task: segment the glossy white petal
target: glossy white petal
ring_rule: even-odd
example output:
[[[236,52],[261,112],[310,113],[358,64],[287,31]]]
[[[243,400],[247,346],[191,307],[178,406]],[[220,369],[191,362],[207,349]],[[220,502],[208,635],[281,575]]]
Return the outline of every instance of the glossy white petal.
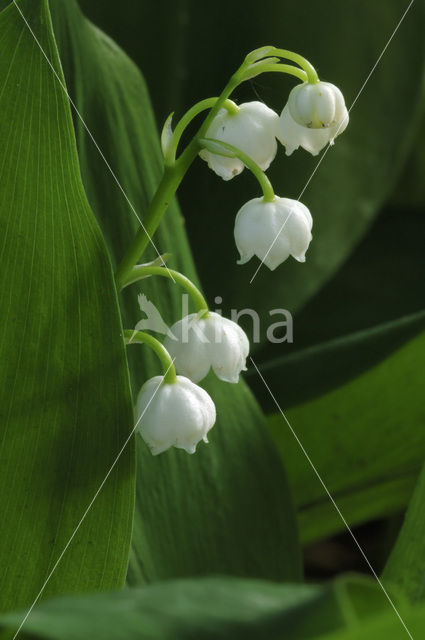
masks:
[[[212,311],[207,317],[200,318],[195,314],[191,314],[175,323],[164,341],[164,345],[173,359],[177,371],[197,383],[204,378],[212,367],[216,375],[222,380],[234,383],[238,382],[240,372],[246,369],[246,361],[249,351],[249,342],[245,333],[236,323]]]
[[[221,109],[211,124],[205,136],[209,138],[213,138],[230,144],[244,152],[258,164],[262,170],[266,170],[274,159],[277,150],[276,133],[279,117],[276,113],[261,102],[255,101],[239,105],[237,114],[230,113],[225,109]],[[208,162],[209,167],[225,180],[229,180],[243,171],[245,165],[237,158],[229,158],[218,155],[204,149],[200,153],[201,158]]]
[[[240,372],[246,370],[246,360],[249,353],[249,341],[245,333],[238,324],[211,311],[209,317],[205,320],[206,332],[209,338],[209,358],[214,372],[219,379],[232,383],[238,383]]]
[[[336,86],[326,82],[320,82],[315,84],[304,83],[296,86],[291,92],[287,103],[282,112],[277,130],[277,137],[286,148],[286,155],[291,155],[299,146],[316,156],[328,143],[333,144],[335,137],[343,132],[348,124],[349,117],[341,91]]]
[[[204,323],[198,318],[197,314],[193,313],[176,322],[170,329],[164,341],[164,346],[174,360],[174,364],[177,371],[194,382],[198,382],[204,378],[208,373],[211,365],[208,355],[207,344],[208,339],[204,331]]]
[[[208,443],[207,434],[214,424],[216,419],[216,412],[214,403],[208,393],[183,376],[178,376],[174,384],[162,383],[164,377],[156,376],[145,383],[138,394],[137,403],[137,419],[141,419],[137,429],[150,449],[153,455],[157,455],[171,447],[181,448],[190,453],[194,453],[198,442],[202,440]]]
[[[312,217],[307,207],[298,201],[276,196],[273,202],[264,202],[263,198],[256,198],[248,202],[241,208],[236,217],[234,234],[236,245],[240,254],[239,264],[244,264],[255,255],[268,267],[273,270],[283,262],[291,255],[300,262],[305,262],[305,255],[311,240]]]

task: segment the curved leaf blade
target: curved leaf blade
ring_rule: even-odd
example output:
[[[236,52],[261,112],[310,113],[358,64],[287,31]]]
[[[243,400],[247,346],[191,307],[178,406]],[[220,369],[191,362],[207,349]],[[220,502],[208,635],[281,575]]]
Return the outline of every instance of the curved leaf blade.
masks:
[[[352,494],[354,502],[349,501],[344,513],[348,522],[362,521],[382,515],[401,506],[400,500],[407,500],[415,478],[420,471],[425,453],[424,414],[421,400],[422,396],[423,376],[417,364],[425,350],[425,335],[423,332],[380,364],[357,378],[325,395],[286,411],[287,417],[337,503]],[[332,519],[326,515],[334,509],[317,478],[280,415],[276,414],[269,419],[270,432],[285,462],[298,509],[302,513],[303,525],[302,538],[307,541],[333,533],[343,528],[343,524],[336,516]],[[369,494],[377,499],[363,503],[359,512],[358,501]],[[272,387],[278,401],[280,401],[279,389]],[[318,524],[318,512],[324,508]]]
[[[425,498],[425,466],[419,477],[406,514],[405,521],[383,572],[383,577],[388,583],[397,585],[412,602],[423,601],[425,596],[425,539],[424,535],[425,523],[425,512],[424,508]]]
[[[268,383],[274,388],[279,388],[279,402],[286,408],[299,405],[312,400],[331,391],[354,379],[382,361],[391,353],[425,329],[425,310],[392,321],[299,350],[294,353],[268,361],[263,365],[259,365],[259,369],[267,378]],[[250,370],[247,375],[248,381],[263,409],[267,413],[274,412],[276,407],[270,395],[255,370]],[[285,379],[285,385],[279,384]]]
[[[0,597],[2,610],[31,604],[70,538],[129,433],[132,423],[131,399],[118,310],[109,257],[82,187],[68,101],[14,3],[0,14],[1,53],[0,60],[0,139],[3,153],[0,179],[1,275],[2,324],[0,354],[1,465],[0,476],[1,541],[0,550]],[[134,448],[130,442],[49,582],[44,594],[115,588],[123,583],[127,567],[134,501]],[[61,71],[46,1],[21,0],[19,7],[31,24],[34,32],[60,77]]]
[[[285,585],[256,580],[243,580],[232,578],[210,578],[169,581],[143,588],[131,589],[116,593],[57,599],[42,604],[36,608],[22,631],[22,637],[56,640],[85,640],[88,636],[94,640],[185,640],[192,638],[199,640],[257,640],[262,637],[271,640],[312,640],[340,630],[362,629],[363,625],[387,612],[398,622],[384,594],[374,581],[351,575],[323,586],[289,584]],[[0,618],[0,629],[13,629],[20,620],[20,613],[14,613]]]

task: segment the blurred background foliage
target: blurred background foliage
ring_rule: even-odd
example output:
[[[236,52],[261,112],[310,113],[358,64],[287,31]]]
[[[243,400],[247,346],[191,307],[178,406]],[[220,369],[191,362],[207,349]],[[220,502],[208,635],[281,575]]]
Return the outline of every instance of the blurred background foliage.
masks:
[[[425,550],[423,546],[423,464],[425,451],[422,362],[425,354],[424,226],[424,113],[425,5],[416,0],[366,84],[369,75],[407,7],[405,0],[358,0],[293,3],[272,1],[235,3],[180,0],[161,2],[79,2],[86,15],[121,46],[142,71],[148,90],[134,65],[108,37],[82,19],[74,2],[50,0],[53,24],[67,87],[138,211],[144,211],[161,173],[161,162],[155,124],[159,129],[171,110],[179,117],[197,100],[218,94],[247,51],[268,43],[299,51],[314,63],[322,79],[338,84],[352,109],[349,127],[328,153],[315,158],[300,150],[287,159],[281,149],[269,173],[278,195],[302,199],[314,214],[314,237],[305,266],[289,261],[272,273],[262,267],[252,284],[248,284],[258,264],[237,267],[233,236],[234,216],[242,204],[259,193],[248,171],[230,183],[221,182],[200,160],[195,163],[178,193],[181,210],[175,201],[157,238],[160,251],[173,251],[172,265],[199,279],[213,308],[218,295],[223,313],[251,307],[260,313],[262,333],[253,357],[296,432],[377,571],[397,590],[393,595],[416,634],[425,628],[424,609],[411,610],[405,601],[420,602],[425,591]],[[341,639],[405,637],[405,632],[374,581],[342,577],[318,586],[296,584],[301,578],[297,520],[307,580],[324,580],[352,570],[370,572],[265,386],[252,369],[244,377],[267,416],[267,423],[244,382],[234,388],[209,379],[206,385],[218,403],[220,418],[209,447],[202,447],[195,458],[173,450],[154,460],[138,438],[137,494],[128,579],[131,590],[85,598],[62,598],[35,608],[22,637],[57,638],[116,638],[118,628],[124,638],[206,638],[269,637]],[[115,264],[138,225],[77,118],[73,115],[81,174],[87,197]],[[291,79],[262,76],[239,88],[234,97],[239,102],[258,98],[280,112],[293,83]],[[294,343],[267,344],[265,336],[273,308],[287,308],[294,316]],[[162,282],[149,281],[142,290],[159,305],[167,321],[179,315],[179,296]],[[133,391],[158,369],[150,355],[129,354]],[[214,573],[284,582],[288,585],[232,579],[165,581]],[[124,321],[132,325],[138,318],[136,290],[121,299]],[[2,617],[0,638],[10,638],[23,614]]]

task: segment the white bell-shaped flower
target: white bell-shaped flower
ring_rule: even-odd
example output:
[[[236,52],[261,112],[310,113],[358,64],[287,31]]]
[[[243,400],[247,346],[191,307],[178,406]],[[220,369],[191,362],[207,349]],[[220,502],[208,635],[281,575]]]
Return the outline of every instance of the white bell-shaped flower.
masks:
[[[153,454],[157,455],[171,447],[181,448],[190,453],[194,453],[197,445],[201,440],[208,443],[207,434],[214,424],[216,419],[216,411],[214,403],[208,393],[187,378],[177,375],[175,383],[165,383],[162,376],[153,377],[145,383],[138,394],[137,403],[137,417],[141,420],[137,429]]]
[[[327,82],[320,82],[313,84],[307,82],[294,87],[290,93],[288,101],[281,114],[276,136],[286,148],[286,155],[290,155],[300,146],[313,155],[317,155],[328,143],[333,144],[335,137],[343,132],[348,124],[349,116],[342,93],[335,85]]]
[[[236,245],[240,254],[239,264],[244,264],[255,255],[268,267],[273,270],[291,255],[300,262],[305,262],[305,255],[312,237],[312,219],[309,209],[299,201],[275,196],[273,201],[267,202],[262,198],[256,198],[249,201],[240,209],[236,217],[234,233]]]
[[[269,167],[277,152],[276,131],[280,116],[264,104],[258,101],[240,104],[236,113],[230,113],[225,109],[221,109],[209,127],[205,135],[206,138],[212,138],[229,144],[244,152],[264,171]],[[199,154],[201,158],[207,161],[208,165],[214,172],[225,180],[229,180],[242,172],[245,167],[241,159],[221,156],[204,149]]]
[[[214,312],[209,312],[207,316],[201,317],[196,314],[189,314],[174,324],[171,328],[165,340],[164,345],[172,357],[177,371],[195,382],[202,380],[208,373],[211,367],[220,380],[237,384],[241,370],[246,370],[246,361],[249,351],[249,341],[245,333],[238,324]]]

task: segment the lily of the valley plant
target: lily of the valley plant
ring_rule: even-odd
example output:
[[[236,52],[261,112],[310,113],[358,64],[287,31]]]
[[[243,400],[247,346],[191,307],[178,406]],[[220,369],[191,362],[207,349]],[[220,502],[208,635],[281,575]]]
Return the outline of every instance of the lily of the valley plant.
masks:
[[[196,312],[175,322],[163,344],[145,332],[126,330],[124,336],[127,344],[142,343],[151,347],[162,361],[163,375],[152,378],[144,384],[137,398],[137,429],[154,456],[173,446],[193,453],[201,440],[207,442],[207,434],[214,424],[216,416],[214,403],[208,393],[197,385],[212,369],[221,380],[232,383],[238,382],[240,372],[245,370],[249,347],[248,338],[237,324],[209,310],[203,295],[187,277],[166,267],[165,263],[137,264],[159,225],[171,199],[188,169],[198,154],[218,176],[227,181],[237,176],[247,167],[258,180],[263,195],[244,204],[236,215],[234,234],[240,257],[239,264],[244,264],[255,255],[272,271],[290,256],[303,263],[312,237],[312,217],[308,208],[300,202],[276,195],[265,173],[276,155],[280,140],[288,156],[301,146],[315,156],[347,127],[349,117],[341,90],[329,83],[320,81],[314,68],[304,57],[290,51],[268,46],[250,52],[219,96],[203,100],[194,105],[180,120],[172,131],[172,113],[164,125],[161,140],[164,159],[163,176],[146,214],[143,227],[138,232],[116,272],[117,287],[121,289],[148,276],[161,276],[169,278],[183,287],[193,301]],[[280,116],[261,102],[255,101],[238,105],[228,98],[242,82],[266,72],[278,72],[294,76],[302,81],[291,92]],[[202,112],[207,112],[205,119],[187,147],[177,156],[180,139],[186,128]],[[282,63],[283,58],[295,64]]]

